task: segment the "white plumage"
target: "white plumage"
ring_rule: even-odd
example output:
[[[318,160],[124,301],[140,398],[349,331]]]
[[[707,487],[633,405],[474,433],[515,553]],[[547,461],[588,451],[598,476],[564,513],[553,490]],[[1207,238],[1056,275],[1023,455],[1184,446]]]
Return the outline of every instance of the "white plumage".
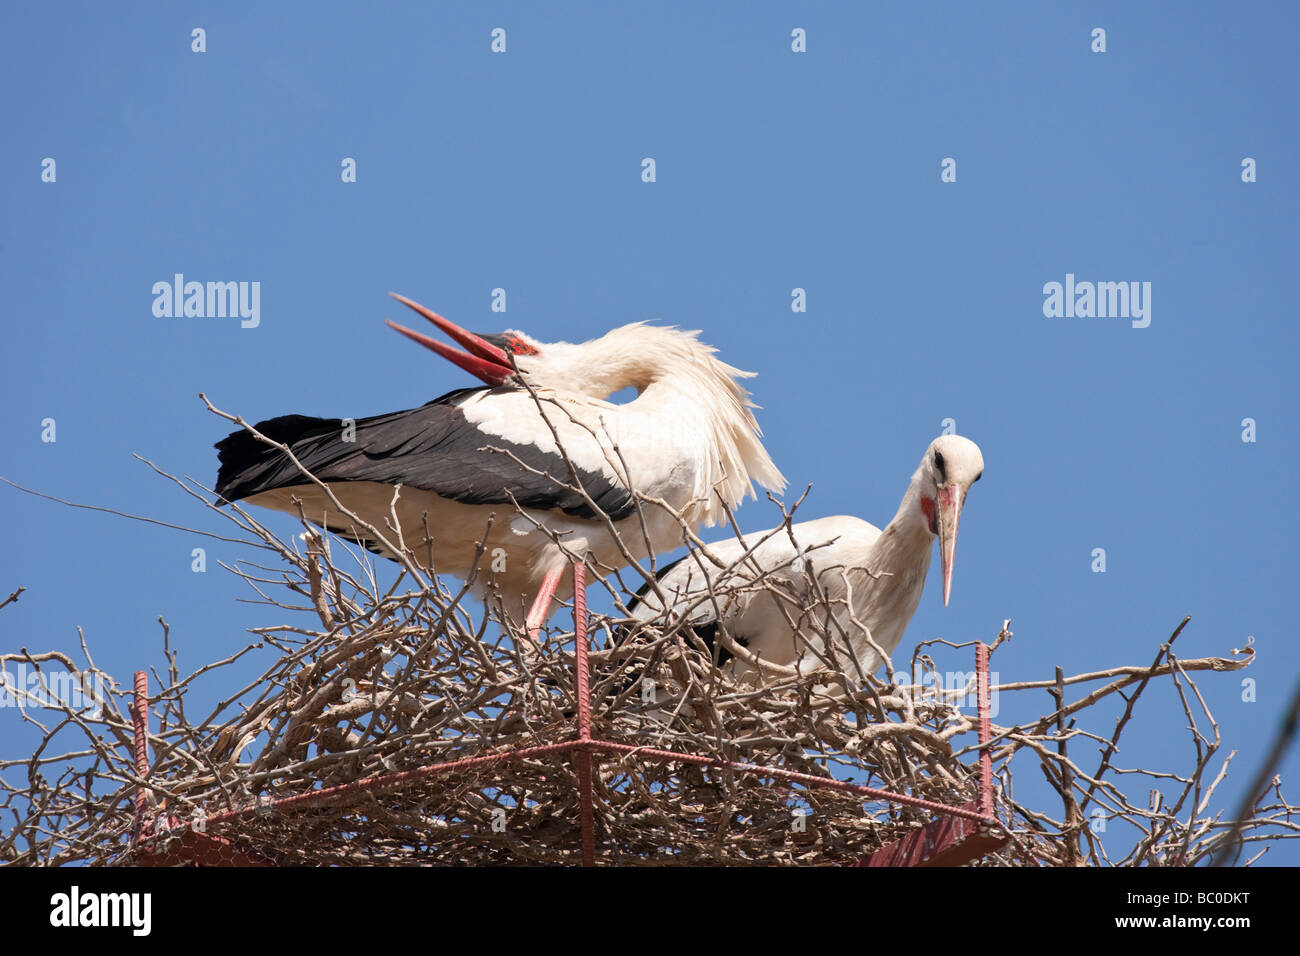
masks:
[[[737,654],[727,665],[736,676],[757,682],[795,670],[803,674],[825,666],[821,657],[830,651],[833,663],[855,682],[875,671],[898,646],[922,595],[934,540],[940,540],[945,606],[949,596],[958,525],[966,493],[985,467],[979,447],[967,438],[948,434],[933,441],[911,479],[897,512],[884,531],[857,517],[837,516],[793,524],[791,531],[761,532],[708,545],[709,551],[729,567],[753,547],[755,553],[728,576],[702,556],[690,555],[661,572],[659,579],[670,619],[686,614],[698,634],[707,641],[718,640],[719,623],[724,633],[722,660]],[[647,585],[632,610],[634,618],[650,622],[665,614],[660,600]],[[742,585],[721,600],[702,599],[709,581]],[[820,634],[830,634],[829,650]]]
[[[629,488],[669,505],[691,529],[716,523],[758,483],[779,492],[785,481],[764,450],[747,392],[735,380],[752,375],[723,363],[693,333],[635,323],[583,344],[541,343],[517,331],[477,336],[398,296],[458,341],[467,353],[398,326],[399,330],[483,379],[489,387],[454,391],[418,408],[356,421],[349,437],[346,421],[287,416],[254,427],[288,447],[346,508],[397,544],[399,536],[423,566],[432,547],[432,570],[465,578],[473,573],[479,595],[496,589],[512,615],[541,593],[528,618],[534,628],[551,612],[551,591],[561,600],[572,596],[563,552],[545,531],[557,534],[571,552],[591,556],[596,575],[628,564],[599,511],[606,512],[634,560],[683,544],[682,524],[662,507],[644,506],[645,534]],[[238,431],[219,444],[222,466],[216,490],[224,497],[298,515],[297,499],[310,520],[355,538],[389,557],[391,551],[333,507],[329,494],[309,482],[283,453]],[[574,480],[557,446],[556,436],[596,506],[566,487]],[[619,406],[604,399],[628,386],[639,391],[635,400]]]

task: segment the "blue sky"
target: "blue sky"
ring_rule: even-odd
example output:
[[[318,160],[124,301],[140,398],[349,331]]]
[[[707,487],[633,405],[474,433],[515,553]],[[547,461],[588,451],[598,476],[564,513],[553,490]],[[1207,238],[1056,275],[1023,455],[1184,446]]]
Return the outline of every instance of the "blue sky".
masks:
[[[253,420],[289,412],[356,417],[416,405],[470,380],[384,328],[399,290],[472,329],[521,328],[543,340],[580,341],[634,319],[699,328],[728,362],[749,370],[768,449],[797,492],[814,483],[803,517],[851,512],[883,526],[945,417],[982,446],[987,472],[966,503],[950,608],[943,608],[935,572],[905,640],[991,638],[1008,616],[1017,637],[994,658],[1003,681],[1147,662],[1186,613],[1181,656],[1225,655],[1253,635],[1259,661],[1243,674],[1206,675],[1199,684],[1237,758],[1221,802],[1234,808],[1300,672],[1292,604],[1300,566],[1295,544],[1295,294],[1298,144],[1294,119],[1296,8],[1281,4],[1234,10],[1211,4],[966,5],[752,4],[487,4],[365,7],[314,5],[6,4],[0,16],[0,77],[7,134],[0,160],[0,275],[8,305],[0,395],[0,476],[46,493],[218,531],[222,528],[131,456],[211,484],[225,423],[205,412],[197,393]],[[21,585],[29,590],[0,614],[0,647],[74,650],[81,625],[101,666],[121,679],[159,658],[157,616],[168,619],[184,670],[243,646],[245,626],[270,623],[218,563],[249,551],[32,498],[0,484],[0,599]],[[154,317],[152,286],[178,272],[196,280],[260,282],[260,321]],[[1044,316],[1044,285],[1076,280],[1151,283],[1151,322]],[[1124,765],[1189,766],[1180,705],[1163,691],[1146,695],[1119,758]],[[13,711],[0,712],[0,740],[21,753],[27,735]],[[763,501],[739,512],[746,531],[771,526],[777,512]],[[1027,761],[1020,768],[1028,803],[1042,777]],[[1300,864],[1300,848],[1278,846],[1267,861]],[[190,571],[195,545],[208,546],[208,573]],[[489,310],[495,287],[507,289],[507,314]],[[1002,715],[1047,710],[1046,694]],[[793,28],[807,30],[807,53],[791,52]],[[192,28],[206,29],[206,53],[191,52]],[[340,181],[343,158],[356,159],[357,182]],[[792,289],[806,289],[807,312],[791,312]],[[506,29],[506,53],[488,49],[495,27]],[[1296,795],[1300,757],[1281,768]],[[1106,53],[1090,51],[1095,27],[1106,29]],[[657,182],[642,182],[642,158],[655,159]],[[956,159],[956,182],[941,182],[943,159]],[[1092,572],[1094,547],[1106,549],[1106,573]],[[1243,418],[1255,419],[1257,441],[1242,442]],[[1257,162],[1257,182],[1242,182],[1244,158]],[[53,418],[57,441],[42,442],[42,420]],[[56,181],[41,181],[45,158],[55,159]]]

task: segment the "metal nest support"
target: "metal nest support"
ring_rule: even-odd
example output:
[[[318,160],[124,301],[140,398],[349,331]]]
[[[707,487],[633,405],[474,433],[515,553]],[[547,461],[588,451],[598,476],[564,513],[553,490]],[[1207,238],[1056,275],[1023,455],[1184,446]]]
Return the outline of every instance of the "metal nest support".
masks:
[[[584,565],[572,564],[575,583],[573,678],[576,706],[569,719],[535,734],[530,744],[497,748],[489,742],[460,741],[464,756],[259,800],[198,819],[149,810],[145,787],[136,790],[136,833],[129,859],[137,865],[236,865],[402,863],[612,863],[641,861],[668,864],[735,862],[838,863],[864,865],[962,865],[1004,848],[1010,836],[995,815],[990,739],[988,645],[976,643],[980,749],[975,800],[956,805],[784,766],[724,758],[713,752],[655,747],[650,733],[637,739],[609,720],[593,719]],[[149,779],[147,675],[137,671],[133,707],[136,772]],[[891,804],[911,810],[902,838],[883,841],[901,827],[864,817],[863,802]],[[653,799],[638,800],[637,792],[665,794],[674,789],[675,825]],[[690,835],[675,845],[674,829]],[[487,794],[511,795],[495,804]],[[728,835],[733,827],[749,836]]]

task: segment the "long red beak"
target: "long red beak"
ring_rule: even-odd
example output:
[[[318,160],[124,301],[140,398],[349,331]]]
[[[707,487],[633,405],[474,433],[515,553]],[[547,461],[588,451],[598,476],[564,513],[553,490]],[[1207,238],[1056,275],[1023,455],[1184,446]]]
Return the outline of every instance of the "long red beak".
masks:
[[[396,293],[389,293],[393,298],[420,314],[465,348],[465,352],[386,319],[386,324],[409,338],[426,347],[492,386],[500,385],[515,373],[515,368],[506,352],[417,303]]]
[[[949,486],[938,490],[936,509],[942,566],[944,603],[946,608],[949,601],[957,535],[964,495],[960,489],[954,486]]]

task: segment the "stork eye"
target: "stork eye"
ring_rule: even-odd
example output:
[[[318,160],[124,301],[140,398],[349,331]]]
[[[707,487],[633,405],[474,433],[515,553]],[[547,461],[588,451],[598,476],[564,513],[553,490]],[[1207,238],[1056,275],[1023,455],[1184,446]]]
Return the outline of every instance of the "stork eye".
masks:
[[[975,478],[973,479],[972,484],[975,482],[979,481],[982,476],[982,470],[981,472],[977,474]]]
[[[945,467],[945,462],[941,452],[935,451],[933,462],[941,480],[946,480]]]
[[[515,355],[535,355],[540,354],[537,349],[525,341],[515,336],[507,335],[504,338],[506,348]]]

